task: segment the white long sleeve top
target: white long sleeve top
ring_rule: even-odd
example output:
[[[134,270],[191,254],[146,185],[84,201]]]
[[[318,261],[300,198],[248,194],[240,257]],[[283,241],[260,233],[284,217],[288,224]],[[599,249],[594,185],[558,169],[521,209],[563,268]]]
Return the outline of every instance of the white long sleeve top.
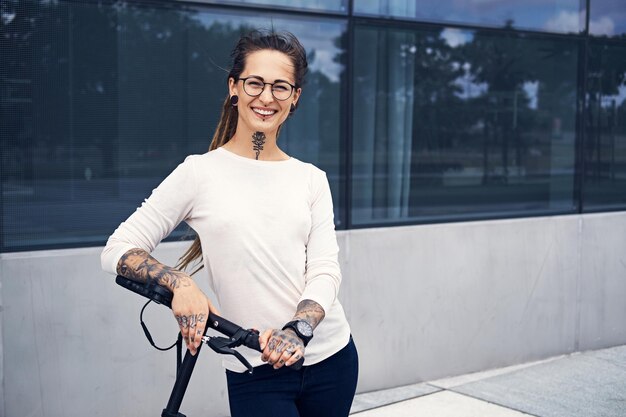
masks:
[[[200,237],[203,253],[203,262],[208,274],[210,287],[216,295],[223,316],[245,328],[279,329],[292,318],[300,301],[307,299],[317,302],[325,310],[325,318],[317,327],[305,353],[305,365],[315,364],[333,355],[349,342],[350,330],[343,309],[337,298],[341,277],[338,261],[338,247],[334,228],[332,199],[325,173],[312,165],[293,158],[282,161],[260,161],[243,157],[221,148],[204,154],[189,156],[161,183],[135,212],[117,228],[106,244],[101,257],[103,270],[115,274],[119,259],[130,249],[140,248],[150,252],[182,221],[187,222]],[[254,367],[263,364],[258,352],[244,348],[239,350]],[[223,363],[226,368],[238,372],[246,370],[236,359],[226,356]]]

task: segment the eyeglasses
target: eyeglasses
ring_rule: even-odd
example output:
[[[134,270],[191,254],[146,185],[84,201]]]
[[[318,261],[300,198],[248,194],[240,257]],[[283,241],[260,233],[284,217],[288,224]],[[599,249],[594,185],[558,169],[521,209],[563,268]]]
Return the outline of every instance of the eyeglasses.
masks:
[[[238,80],[243,82],[243,88],[246,93],[247,94],[252,97],[257,97],[261,95],[266,85],[271,85],[271,92],[274,98],[281,101],[286,100],[291,97],[296,86],[284,81],[277,81],[273,83],[267,83],[258,77],[252,76],[253,77],[239,78]]]

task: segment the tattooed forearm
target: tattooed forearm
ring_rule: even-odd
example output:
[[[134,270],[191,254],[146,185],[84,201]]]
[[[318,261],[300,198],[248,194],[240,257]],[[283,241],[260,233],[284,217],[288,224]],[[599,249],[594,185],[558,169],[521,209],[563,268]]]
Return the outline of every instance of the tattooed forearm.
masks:
[[[311,300],[302,300],[298,305],[296,314],[294,316],[294,320],[303,320],[307,322],[315,329],[325,316],[325,312],[323,308],[317,303]]]
[[[256,158],[258,161],[260,153],[263,149],[264,143],[265,145],[266,138],[265,134],[263,132],[257,131],[252,136],[253,149],[256,153]]]
[[[145,251],[141,249],[130,249],[120,259],[117,266],[117,273],[127,278],[144,283],[155,282],[159,285],[169,288],[172,291],[180,287],[189,286],[191,278],[183,272],[162,264]]]

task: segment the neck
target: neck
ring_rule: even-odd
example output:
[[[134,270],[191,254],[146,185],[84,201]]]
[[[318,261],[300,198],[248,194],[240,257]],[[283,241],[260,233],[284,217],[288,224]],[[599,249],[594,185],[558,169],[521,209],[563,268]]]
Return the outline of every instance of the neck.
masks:
[[[253,159],[262,160],[275,161],[288,159],[288,156],[277,146],[276,139],[276,132],[271,133],[261,132],[256,132],[240,131],[238,128],[234,136],[222,147],[239,155]]]

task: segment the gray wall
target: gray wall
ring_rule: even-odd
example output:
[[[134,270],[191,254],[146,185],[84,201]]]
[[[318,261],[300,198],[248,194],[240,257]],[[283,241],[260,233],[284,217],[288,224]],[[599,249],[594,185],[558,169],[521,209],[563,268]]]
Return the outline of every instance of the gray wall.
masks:
[[[626,212],[359,230],[339,233],[344,280],[340,296],[348,314],[361,359],[359,391],[368,391],[524,362],[575,351],[601,348],[626,343],[626,302],[626,255]],[[0,254],[1,343],[2,409],[5,416],[159,416],[174,381],[174,352],[156,352],[145,339],[138,323],[141,298],[114,285],[113,277],[100,271],[99,248]],[[181,410],[189,416],[228,416],[224,375],[217,356],[204,348]],[[158,343],[170,344],[177,329],[168,309],[156,305],[148,309],[146,319]],[[162,244],[154,254],[159,260],[172,263],[187,243]]]

